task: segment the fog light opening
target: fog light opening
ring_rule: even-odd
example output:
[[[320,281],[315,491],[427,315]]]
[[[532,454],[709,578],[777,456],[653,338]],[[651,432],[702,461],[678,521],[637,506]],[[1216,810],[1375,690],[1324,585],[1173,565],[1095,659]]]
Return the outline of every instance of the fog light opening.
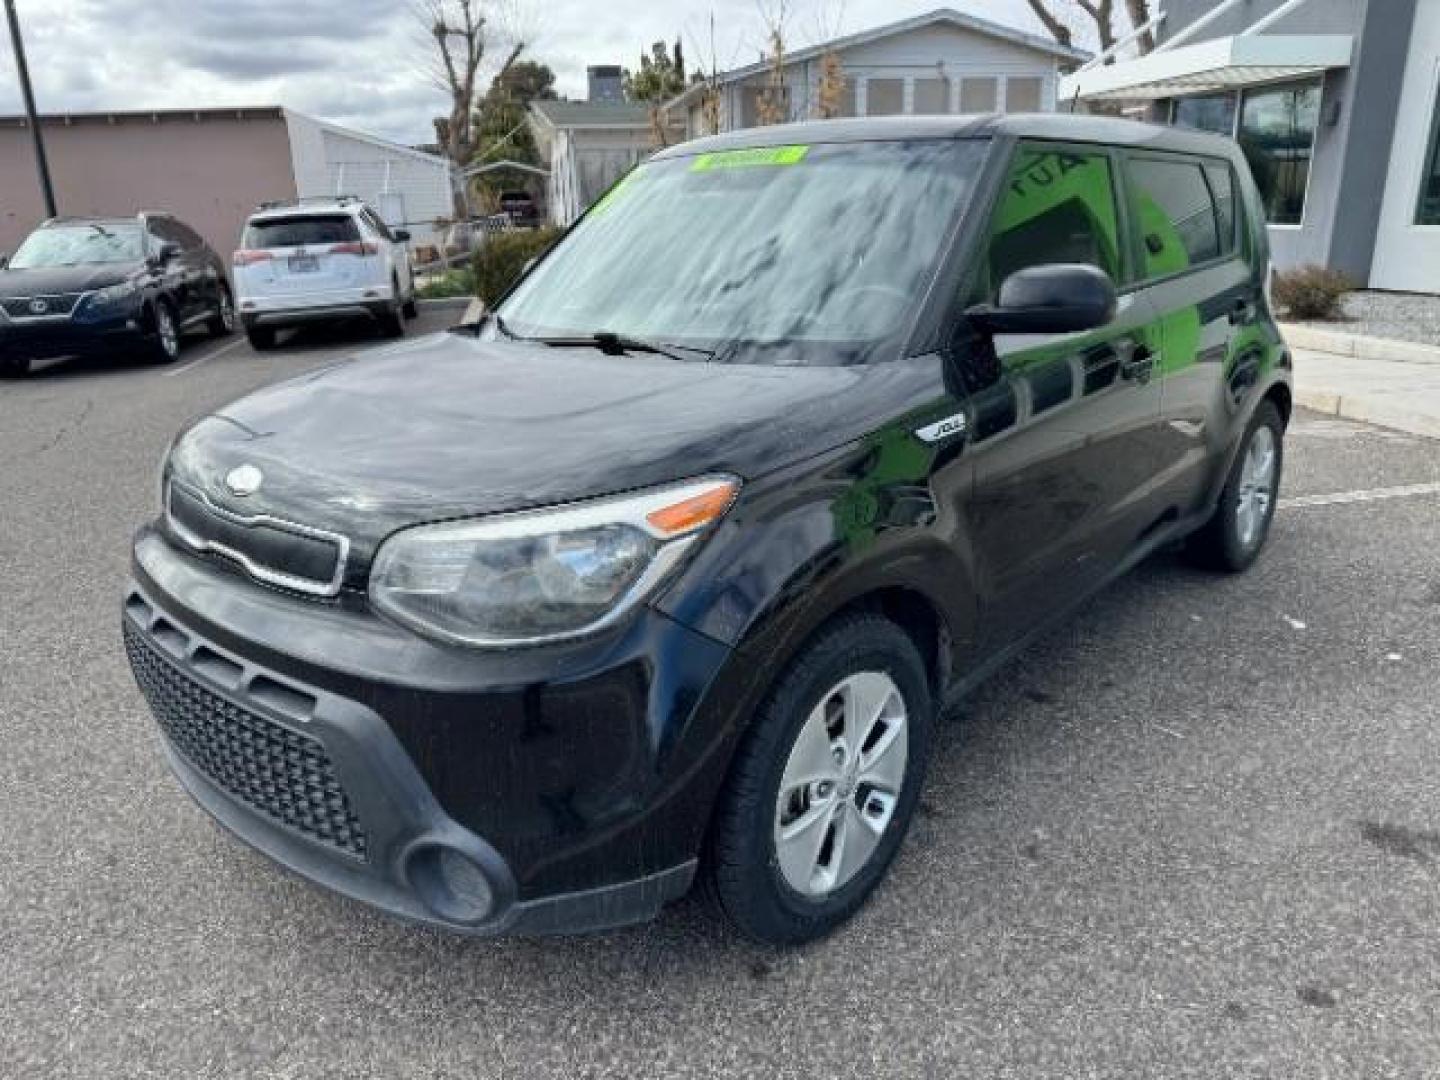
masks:
[[[454,848],[437,844],[420,847],[411,853],[407,861],[407,876],[423,903],[436,915],[447,921],[470,924],[481,922],[494,911],[495,903],[495,889],[484,869],[468,855]]]

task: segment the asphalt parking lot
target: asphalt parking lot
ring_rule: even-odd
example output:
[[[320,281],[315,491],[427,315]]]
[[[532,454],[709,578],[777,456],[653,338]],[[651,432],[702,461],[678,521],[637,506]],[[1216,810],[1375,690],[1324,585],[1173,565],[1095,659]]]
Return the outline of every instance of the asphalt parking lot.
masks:
[[[398,925],[290,878],[218,831],[171,780],[120,648],[117,605],[132,529],[155,510],[157,458],[181,422],[252,387],[375,345],[359,332],[306,338],[260,356],[242,342],[194,342],[170,369],[58,361],[0,387],[0,732],[0,1075],[20,1077],[606,1076],[909,1077],[1408,1077],[1440,1075],[1440,700],[1440,444],[1302,413],[1291,430],[1284,496],[1269,551],[1250,575],[1217,579],[1163,553],[1010,666],[943,724],[920,817],[888,884],[850,928],[807,950],[781,955],[738,943],[687,899],[651,926],[583,939],[468,941]],[[410,333],[443,327],[455,313],[428,311]]]

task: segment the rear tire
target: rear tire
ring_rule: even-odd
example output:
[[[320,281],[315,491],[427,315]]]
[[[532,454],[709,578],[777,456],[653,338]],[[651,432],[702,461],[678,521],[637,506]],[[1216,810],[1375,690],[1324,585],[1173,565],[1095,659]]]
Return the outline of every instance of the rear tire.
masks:
[[[28,374],[32,362],[30,357],[12,357],[0,359],[0,377],[11,378],[21,378]]]
[[[413,295],[404,303],[402,310],[405,318],[411,320],[418,318],[418,309],[416,301]]]
[[[381,335],[386,338],[402,338],[405,333],[405,324],[399,307],[386,313],[379,321],[379,327]]]
[[[1240,572],[1252,565],[1264,547],[1273,520],[1283,468],[1284,424],[1276,405],[1266,400],[1258,407],[1247,428],[1240,449],[1212,517],[1187,541],[1187,554],[1193,562],[1205,568],[1228,572]]]
[[[153,324],[153,336],[149,350],[150,359],[159,364],[173,363],[180,356],[180,330],[173,310],[167,301],[161,300],[156,303],[152,314]]]
[[[235,330],[235,312],[233,299],[228,287],[221,286],[217,302],[215,314],[208,320],[207,327],[212,337],[220,338],[230,335]]]
[[[247,339],[251,347],[257,351],[267,351],[274,348],[276,340],[276,333],[273,327],[248,327],[246,333]]]
[[[741,744],[720,797],[703,860],[703,887],[730,922],[747,937],[771,945],[797,945],[829,934],[857,912],[886,873],[906,833],[923,785],[934,709],[926,667],[912,640],[898,626],[874,614],[846,617],[821,632],[786,668]]]

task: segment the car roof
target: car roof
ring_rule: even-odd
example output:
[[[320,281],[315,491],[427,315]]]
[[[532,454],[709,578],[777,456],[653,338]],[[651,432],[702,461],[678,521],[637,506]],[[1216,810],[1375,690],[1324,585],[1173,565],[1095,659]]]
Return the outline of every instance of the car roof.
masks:
[[[320,198],[308,198],[303,200],[272,206],[261,207],[252,212],[249,217],[249,221],[276,219],[299,216],[312,216],[317,213],[329,215],[343,214],[352,216],[357,215],[365,209],[365,203],[349,198],[324,199]]]
[[[139,220],[137,216],[123,217],[74,216],[66,216],[52,218],[43,222],[39,228],[93,225],[127,225],[138,226]]]
[[[1018,138],[1098,143],[1102,145],[1177,151],[1233,158],[1239,151],[1230,138],[1198,131],[1117,118],[1082,114],[1036,113],[1032,114],[976,114],[945,116],[903,116],[818,120],[747,129],[690,141],[667,149],[654,156],[659,159],[734,149],[814,143],[839,143],[917,139],[985,139],[1007,136]]]

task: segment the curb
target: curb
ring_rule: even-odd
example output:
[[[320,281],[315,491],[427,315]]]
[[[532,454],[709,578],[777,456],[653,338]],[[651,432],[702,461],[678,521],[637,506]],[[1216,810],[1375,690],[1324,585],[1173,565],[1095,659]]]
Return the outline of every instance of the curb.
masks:
[[[456,297],[429,299],[417,298],[416,303],[421,310],[433,310],[464,309],[470,302],[467,297]]]
[[[1308,390],[1297,388],[1294,395],[1296,404],[1308,409],[1347,420],[1361,422],[1418,436],[1440,439],[1440,416],[1411,411],[1382,398],[1363,395],[1342,395],[1319,390]]]
[[[1408,363],[1440,364],[1440,347],[1385,338],[1378,338],[1319,329],[1290,323],[1280,323],[1282,337],[1293,347],[1337,355],[1373,360]]]

